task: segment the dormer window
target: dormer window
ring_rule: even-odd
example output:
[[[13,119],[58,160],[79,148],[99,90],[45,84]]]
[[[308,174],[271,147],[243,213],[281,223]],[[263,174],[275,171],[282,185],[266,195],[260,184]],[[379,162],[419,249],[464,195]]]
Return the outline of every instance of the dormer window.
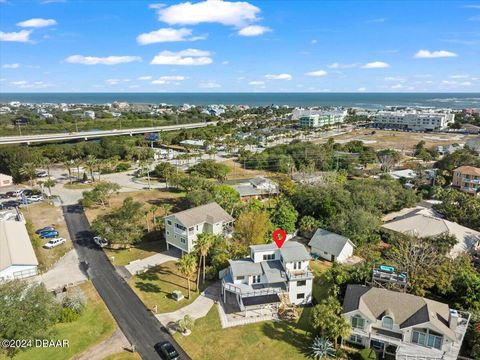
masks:
[[[389,316],[384,316],[382,320],[382,326],[383,328],[391,330],[393,327],[393,319]]]

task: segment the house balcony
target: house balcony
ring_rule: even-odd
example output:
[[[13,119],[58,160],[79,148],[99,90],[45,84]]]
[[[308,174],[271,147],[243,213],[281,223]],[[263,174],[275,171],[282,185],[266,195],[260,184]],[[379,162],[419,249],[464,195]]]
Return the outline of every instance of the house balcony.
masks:
[[[250,285],[246,284],[234,284],[231,280],[230,275],[226,275],[222,281],[222,286],[223,290],[228,291],[232,293],[237,294],[242,298],[258,296],[272,295],[276,294],[280,294],[286,291],[286,284],[282,283],[270,284],[269,283],[255,284]]]
[[[182,230],[176,227],[174,229],[174,233],[177,235],[183,236],[187,236],[187,232],[186,230]]]
[[[294,270],[292,271],[288,270],[286,271],[288,279],[288,280],[292,281],[293,280],[302,280],[313,279],[314,277],[313,271],[312,273],[309,268],[304,270]]]

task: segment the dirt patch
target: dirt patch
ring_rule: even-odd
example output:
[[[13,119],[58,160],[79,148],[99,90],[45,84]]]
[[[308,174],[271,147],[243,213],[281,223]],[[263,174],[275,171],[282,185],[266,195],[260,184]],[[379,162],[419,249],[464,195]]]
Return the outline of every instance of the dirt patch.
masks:
[[[71,249],[73,247],[65,221],[63,215],[61,207],[56,207],[46,202],[39,202],[41,203],[32,204],[22,210],[27,222],[27,227],[39,264],[40,271],[46,271]],[[52,249],[45,249],[42,247],[49,239],[41,239],[34,231],[45,226],[53,226],[59,233],[59,237],[67,238],[67,242],[59,246]]]
[[[258,176],[273,176],[277,175],[277,173],[261,170],[244,169],[242,164],[239,163],[232,160],[226,160],[221,163],[226,165],[230,168],[230,172],[228,175],[227,179],[239,179],[246,178],[246,179]]]
[[[391,148],[403,151],[412,151],[417,143],[424,140],[427,148],[443,145],[443,146],[455,143],[463,143],[467,140],[476,136],[474,135],[435,133],[422,133],[380,130],[364,129],[358,129],[351,132],[334,137],[335,143],[345,143],[350,141],[359,140],[363,141],[366,145],[378,150],[380,149]],[[321,143],[325,142],[329,139],[322,139],[315,142]],[[374,130],[375,134],[371,134]]]

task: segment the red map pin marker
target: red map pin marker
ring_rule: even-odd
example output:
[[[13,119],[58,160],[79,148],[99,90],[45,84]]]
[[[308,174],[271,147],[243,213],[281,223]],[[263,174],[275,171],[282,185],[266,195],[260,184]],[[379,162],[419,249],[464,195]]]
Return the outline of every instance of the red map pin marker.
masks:
[[[278,248],[280,249],[283,245],[286,239],[287,235],[285,230],[281,229],[278,229],[273,232],[272,237]]]

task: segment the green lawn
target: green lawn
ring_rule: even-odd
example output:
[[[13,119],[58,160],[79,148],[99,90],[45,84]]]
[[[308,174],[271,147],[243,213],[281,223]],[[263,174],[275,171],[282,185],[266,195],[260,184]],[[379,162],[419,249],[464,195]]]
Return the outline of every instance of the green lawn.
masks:
[[[166,244],[164,240],[158,241],[146,241],[136,244],[132,247],[128,249],[121,249],[117,250],[109,249],[104,249],[107,256],[109,258],[113,265],[118,266],[128,265],[127,264],[134,260],[143,259],[161,252],[166,250]]]
[[[13,358],[16,360],[58,360],[69,359],[81,353],[90,347],[97,344],[110,336],[114,332],[116,325],[108,310],[90,282],[81,285],[82,289],[88,297],[87,307],[81,317],[76,321],[69,323],[55,324],[51,330],[51,335],[47,335],[46,338],[51,339],[69,340],[69,348],[34,348],[20,353]]]
[[[129,284],[148,308],[152,308],[157,304],[158,313],[165,313],[177,310],[191,303],[199,296],[199,292],[193,291],[196,290],[196,284],[194,279],[190,281],[192,290],[190,299],[188,299],[188,282],[178,271],[175,261],[169,261],[142,274],[134,276],[129,280]],[[185,298],[178,302],[170,297],[171,293],[175,290],[179,290],[184,294]],[[204,286],[200,283],[200,291],[203,291],[209,283]]]
[[[331,285],[325,280],[324,275],[325,271],[329,269],[332,265],[332,263],[326,261],[320,260],[310,260],[310,266],[315,276],[313,283],[313,296],[316,301],[319,302],[327,297],[328,290]]]
[[[216,307],[215,305],[205,317],[197,320],[191,335],[185,337],[178,333],[173,336],[193,359],[224,360],[236,359],[263,360],[267,357],[271,359],[283,359],[294,360],[307,358],[308,337],[307,330],[308,318],[311,308],[305,308],[298,323],[267,321],[248,325],[222,329]]]

